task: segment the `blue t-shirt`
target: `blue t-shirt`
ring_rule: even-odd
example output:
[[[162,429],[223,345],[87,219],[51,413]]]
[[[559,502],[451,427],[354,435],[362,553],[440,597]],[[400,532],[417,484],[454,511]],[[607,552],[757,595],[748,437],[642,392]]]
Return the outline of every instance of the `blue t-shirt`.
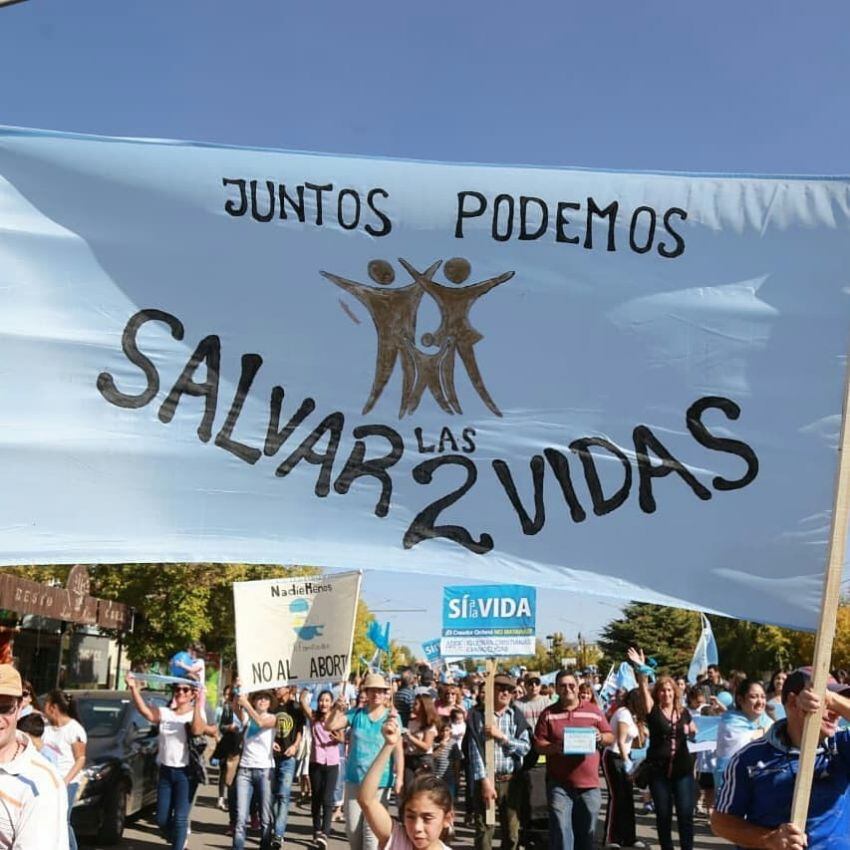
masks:
[[[790,746],[785,735],[785,721],[777,721],[764,738],[747,745],[732,756],[724,775],[724,784],[714,806],[718,812],[735,816],[764,827],[774,828],[789,821],[794,784],[798,768],[799,750]],[[806,825],[809,850],[850,850],[850,730],[842,730],[822,744],[817,750],[809,814]]]
[[[346,766],[345,781],[360,784],[372,763],[384,745],[384,739],[381,730],[390,710],[385,709],[375,721],[371,720],[367,710],[357,708],[345,713],[351,727],[350,746]],[[392,784],[393,778],[390,760],[384,770],[379,781],[379,787],[388,787]]]

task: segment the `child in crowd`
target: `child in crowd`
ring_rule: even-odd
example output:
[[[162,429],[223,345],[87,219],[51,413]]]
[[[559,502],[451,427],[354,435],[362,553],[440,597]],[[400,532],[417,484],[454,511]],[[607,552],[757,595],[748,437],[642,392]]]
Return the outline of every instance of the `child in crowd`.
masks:
[[[57,763],[55,750],[43,748],[43,737],[46,725],[44,717],[40,712],[32,712],[19,718],[17,724],[17,729],[30,737],[37,751],[55,766]]]
[[[396,823],[381,801],[378,792],[378,784],[385,768],[400,739],[400,727],[395,717],[390,717],[382,727],[384,743],[361,783],[358,798],[363,814],[378,842],[378,850],[448,850],[442,839],[452,828],[454,815],[451,794],[446,784],[431,773],[418,774],[405,789],[399,802],[399,813],[402,823]]]
[[[434,769],[434,775],[445,782],[452,796],[452,800],[456,800],[459,775],[459,765],[461,757],[460,746],[455,742],[452,730],[452,725],[446,720],[439,727],[433,753]]]

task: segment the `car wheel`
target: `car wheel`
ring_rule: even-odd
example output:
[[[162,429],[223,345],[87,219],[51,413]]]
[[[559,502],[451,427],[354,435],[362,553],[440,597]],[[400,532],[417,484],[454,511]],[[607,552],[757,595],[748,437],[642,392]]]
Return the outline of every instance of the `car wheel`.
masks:
[[[104,816],[98,836],[99,841],[105,844],[114,844],[121,840],[126,824],[129,789],[125,783],[119,783],[115,789],[106,800]]]

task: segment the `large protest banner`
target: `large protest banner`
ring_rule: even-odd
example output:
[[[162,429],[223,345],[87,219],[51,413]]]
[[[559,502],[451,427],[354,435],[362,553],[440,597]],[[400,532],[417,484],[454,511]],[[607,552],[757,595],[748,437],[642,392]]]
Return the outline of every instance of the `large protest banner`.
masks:
[[[348,676],[355,619],[361,579],[361,572],[320,576],[303,576],[290,579],[275,579],[233,583],[237,664],[244,692],[248,692],[281,686],[341,681]]]
[[[475,657],[482,658],[534,654],[536,621],[536,590],[532,587],[513,585],[474,585],[443,587],[442,630],[439,653],[444,657]]]
[[[3,411],[0,563],[210,561],[297,563],[438,573],[454,578],[511,582],[673,604],[790,626],[815,625],[825,561],[850,310],[850,184],[848,180],[635,173],[439,164],[90,137],[6,129],[0,133],[0,399]]]

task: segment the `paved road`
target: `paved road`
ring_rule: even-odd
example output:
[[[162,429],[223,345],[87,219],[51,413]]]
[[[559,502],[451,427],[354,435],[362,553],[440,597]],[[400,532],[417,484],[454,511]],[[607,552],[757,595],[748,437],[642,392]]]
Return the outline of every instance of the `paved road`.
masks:
[[[192,815],[192,834],[186,847],[190,850],[229,850],[232,841],[224,834],[227,827],[227,815],[215,808],[216,796],[216,786],[211,784],[201,787]],[[116,850],[163,850],[165,844],[158,834],[151,812],[130,824],[120,845],[116,845]],[[312,849],[312,830],[307,810],[293,805],[288,826],[285,847],[293,850]],[[711,835],[705,817],[698,816],[696,824],[696,850],[715,850],[729,845]],[[638,817],[638,836],[653,846],[658,846],[654,825],[654,816],[640,813]],[[461,826],[455,838],[451,843],[452,848],[472,848],[472,831]],[[347,850],[348,844],[341,830],[329,841],[329,850]],[[258,840],[249,837],[247,848],[258,848]],[[110,850],[102,845],[94,844],[95,850]]]

